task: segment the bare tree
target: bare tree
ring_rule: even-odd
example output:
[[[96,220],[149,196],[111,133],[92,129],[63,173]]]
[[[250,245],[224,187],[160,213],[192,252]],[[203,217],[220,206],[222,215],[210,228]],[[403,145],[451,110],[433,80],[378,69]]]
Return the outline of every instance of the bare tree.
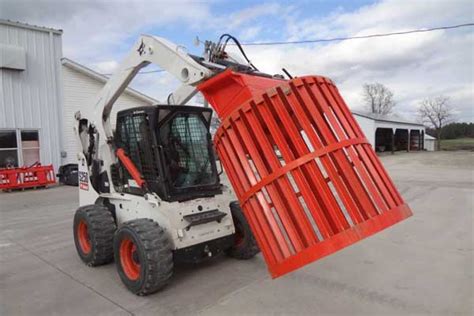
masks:
[[[366,105],[372,113],[381,114],[390,114],[395,104],[393,97],[393,92],[381,83],[377,83],[367,84],[367,83],[363,85],[363,94]]]
[[[437,140],[437,148],[439,151],[440,147],[442,133],[442,129],[445,125],[451,121],[453,114],[453,110],[449,102],[449,98],[445,96],[439,96],[434,98],[428,98],[422,101],[419,105],[418,112],[424,123],[431,125],[435,131]]]

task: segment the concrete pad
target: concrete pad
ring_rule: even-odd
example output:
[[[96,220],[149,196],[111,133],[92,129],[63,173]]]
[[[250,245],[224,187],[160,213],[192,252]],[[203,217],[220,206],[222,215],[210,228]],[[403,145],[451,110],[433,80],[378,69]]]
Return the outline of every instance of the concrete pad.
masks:
[[[448,314],[471,315],[473,311],[473,240],[474,154],[469,152],[402,153],[381,158],[404,197],[414,211],[414,216],[370,238],[276,280],[270,279],[261,255],[250,261],[239,261],[223,257],[201,265],[177,267],[171,284],[161,292],[148,297],[138,297],[128,292],[121,283],[113,264],[95,268],[86,267],[76,254],[72,236],[72,218],[77,205],[77,189],[70,187],[59,187],[43,190],[8,193],[0,193],[0,315],[7,315],[119,315],[124,314],[147,315],[167,314],[182,315],[262,314],[335,315],[393,315]]]

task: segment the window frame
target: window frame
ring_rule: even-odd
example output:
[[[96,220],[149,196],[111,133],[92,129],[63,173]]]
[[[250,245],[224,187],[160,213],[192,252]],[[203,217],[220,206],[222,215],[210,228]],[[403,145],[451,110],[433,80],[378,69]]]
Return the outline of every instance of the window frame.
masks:
[[[39,159],[40,163],[42,161],[41,140],[41,129],[39,128],[0,128],[0,131],[15,131],[16,139],[16,147],[6,148],[0,148],[0,151],[15,150],[17,151],[17,155],[18,167],[24,166],[23,151],[25,149],[38,149],[39,151]],[[22,131],[31,132],[37,132],[38,134],[38,142],[39,146],[37,147],[29,147],[23,148],[22,143],[21,132],[24,132]]]

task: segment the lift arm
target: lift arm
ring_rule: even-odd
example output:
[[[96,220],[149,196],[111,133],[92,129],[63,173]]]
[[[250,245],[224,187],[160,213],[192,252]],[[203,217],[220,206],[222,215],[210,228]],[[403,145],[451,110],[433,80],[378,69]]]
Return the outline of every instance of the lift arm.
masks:
[[[167,103],[171,105],[183,105],[196,94],[198,86],[223,71],[230,68],[238,72],[250,72],[268,77],[269,75],[259,73],[252,65],[244,65],[229,60],[228,55],[224,50],[227,41],[222,35],[217,45],[207,40],[204,44],[205,49],[203,58],[189,55],[184,48],[162,38],[148,35],[142,35],[132,48],[129,54],[120,65],[117,70],[109,79],[98,95],[95,102],[82,108],[75,116],[77,121],[76,132],[78,139],[82,146],[84,157],[87,162],[87,169],[92,178],[96,178],[100,175],[111,179],[110,166],[117,162],[117,154],[113,139],[113,131],[110,116],[115,102],[140,70],[151,63],[155,64],[165,71],[171,74],[181,82],[181,86],[168,96]],[[114,192],[114,187],[108,185],[110,192]],[[105,180],[101,182],[109,184],[111,182]]]
[[[180,87],[168,97],[168,104],[177,105],[183,105],[197,93],[195,86],[216,73],[207,66],[203,66],[185,52],[184,48],[162,38],[148,35],[142,35],[135,44],[128,55],[121,64],[118,69],[109,79],[98,95],[95,102],[82,108],[75,116],[79,123],[76,130],[80,142],[90,162],[97,159],[100,163],[98,173],[106,172],[110,180],[110,165],[116,162],[117,156],[113,142],[113,130],[110,120],[110,116],[115,102],[140,70],[150,64],[155,64],[178,79],[181,83]],[[82,125],[83,120],[87,120],[87,125]],[[89,172],[93,172],[90,165]],[[111,193],[115,189],[111,187]]]
[[[91,108],[81,111],[81,117],[86,118],[95,123],[96,127],[103,126],[104,137],[109,140],[112,136],[112,130],[109,119],[114,103],[136,75],[142,68],[152,63],[158,65],[160,68],[176,77],[182,84],[180,88],[167,99],[171,104],[180,105],[186,103],[196,92],[194,86],[203,80],[210,77],[215,73],[206,67],[199,64],[184,51],[184,48],[162,38],[148,35],[142,35],[135,44],[130,53],[122,63],[119,68],[110,78],[98,96],[95,103]],[[98,121],[100,117],[101,122]]]

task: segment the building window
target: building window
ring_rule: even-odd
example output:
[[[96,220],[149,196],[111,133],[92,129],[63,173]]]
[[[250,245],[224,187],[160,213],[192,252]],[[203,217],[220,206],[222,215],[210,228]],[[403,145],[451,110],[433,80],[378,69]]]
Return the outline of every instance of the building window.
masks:
[[[13,129],[9,130],[0,130],[0,168],[10,168],[22,166],[29,166],[37,162],[40,162],[40,151],[39,134],[38,130],[24,130]]]
[[[36,162],[40,162],[40,151],[38,131],[26,130],[21,130],[21,144],[23,164],[25,166],[30,166],[36,163]]]
[[[17,139],[17,135],[16,130],[0,130],[0,168],[9,168],[18,166],[18,156]]]

